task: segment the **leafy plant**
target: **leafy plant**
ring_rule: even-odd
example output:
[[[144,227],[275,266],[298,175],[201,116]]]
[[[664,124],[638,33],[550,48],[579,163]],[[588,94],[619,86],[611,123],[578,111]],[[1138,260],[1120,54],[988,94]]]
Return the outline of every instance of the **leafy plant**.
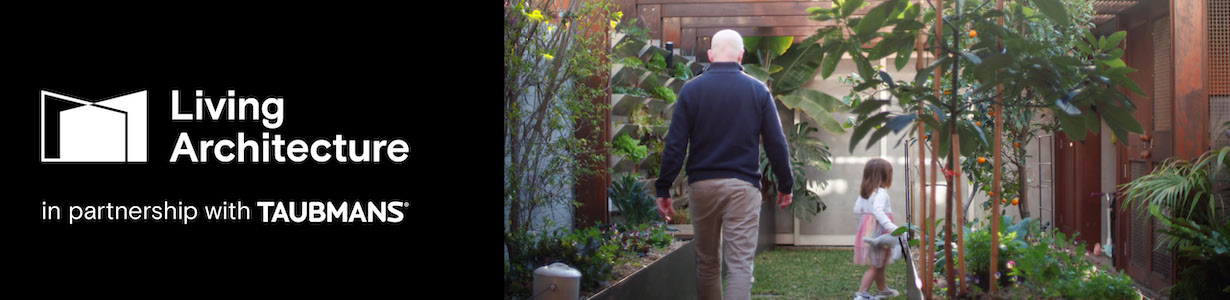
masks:
[[[642,97],[642,98],[651,96],[650,94],[642,89],[637,87],[621,86],[617,86],[612,89],[612,92],[616,94],[625,94],[638,97]]]
[[[639,145],[637,140],[633,139],[626,134],[621,134],[616,137],[612,143],[612,150],[615,154],[620,155],[636,163],[643,159],[647,156],[647,147],[643,145]]]
[[[1223,166],[1230,164],[1230,146],[1220,150],[1207,153],[1191,162],[1178,158],[1168,158],[1156,167],[1152,172],[1119,187],[1125,192],[1124,209],[1134,205],[1142,214],[1145,210],[1161,219],[1162,214],[1170,214],[1176,217],[1188,219],[1205,226],[1215,225],[1220,216],[1218,207],[1224,207],[1225,194],[1214,189],[1214,179]],[[1167,247],[1175,246],[1174,241],[1163,241]]]
[[[687,207],[683,207],[675,210],[674,214],[671,215],[670,219],[669,224],[691,224],[691,216]]]
[[[1181,271],[1183,275],[1170,291],[1173,298],[1186,298],[1230,293],[1230,242],[1226,239],[1230,231],[1230,221],[1226,221],[1225,200],[1226,190],[1215,190],[1214,183],[1227,181],[1218,177],[1230,164],[1230,146],[1219,150],[1206,153],[1191,162],[1173,157],[1164,161],[1150,173],[1119,187],[1125,192],[1124,208],[1135,206],[1135,211],[1142,214],[1146,211],[1164,225],[1158,232],[1162,234],[1158,248],[1164,247],[1178,250],[1179,262],[1187,262]]]
[[[505,232],[505,241],[509,248],[509,267],[505,275],[505,296],[524,298],[532,296],[530,288],[533,277],[533,272],[536,268],[556,262],[562,262],[580,271],[582,275],[582,290],[592,290],[597,288],[600,282],[608,280],[613,276],[614,265],[620,254],[621,240],[616,231],[600,229],[598,225],[571,231],[552,232],[541,236],[523,232]]]
[[[805,221],[810,221],[812,217],[827,208],[820,196],[808,188],[808,183],[813,181],[806,179],[806,168],[821,170],[828,170],[831,166],[830,155],[828,151],[828,146],[818,139],[809,138],[808,134],[819,131],[805,122],[795,125],[793,129],[787,136],[787,144],[789,148],[792,177],[794,181],[792,194],[793,198],[789,208],[795,217]],[[760,163],[764,183],[762,187],[767,190],[770,198],[776,197],[778,180],[773,172],[766,153],[761,148]],[[818,181],[819,188],[827,187],[827,181]]]
[[[634,225],[620,225],[625,229],[618,232],[622,249],[628,253],[643,257],[651,250],[668,246],[674,240],[672,236],[666,232],[665,227],[661,225],[652,225],[645,223]]]
[[[681,66],[675,66],[672,71],[672,76],[679,80],[687,80],[691,79],[694,75],[691,69]]]
[[[505,231],[517,232],[546,230],[538,220],[548,219],[543,213],[555,213],[549,207],[565,207],[573,204],[573,186],[577,179],[597,174],[605,162],[605,139],[595,140],[574,134],[578,128],[596,126],[604,107],[590,101],[606,93],[606,86],[586,85],[600,74],[610,74],[610,64],[604,46],[607,36],[602,31],[582,30],[588,28],[606,28],[616,15],[615,6],[608,0],[573,2],[566,10],[557,10],[547,1],[509,3],[504,10],[504,96],[504,203],[506,211]]]
[[[1182,279],[1171,288],[1171,297],[1176,299],[1205,297],[1215,295],[1225,296],[1230,293],[1230,220],[1226,220],[1218,227],[1201,225],[1185,218],[1173,217],[1160,217],[1161,222],[1166,225],[1160,232],[1182,245],[1178,247],[1179,256],[1188,262],[1180,271]]]
[[[676,100],[676,95],[670,88],[666,86],[659,85],[654,87],[650,91],[653,97],[665,100],[666,104],[673,104]]]
[[[617,63],[620,63],[624,65],[624,67],[634,67],[638,68],[640,67],[644,67],[644,63],[638,58],[634,57],[623,57],[618,60]]]
[[[1098,299],[1125,299],[1138,298],[1132,280],[1127,275],[1098,269],[1084,257],[1085,244],[1052,229],[1042,230],[1038,221],[1027,218],[1014,223],[1011,217],[1003,216],[1000,225],[997,274],[989,274],[990,256],[990,235],[989,226],[978,226],[977,222],[973,222],[964,227],[965,261],[969,268],[965,281],[972,283],[973,291],[970,297],[1015,298],[1026,296],[1033,298]],[[946,261],[942,250],[944,240],[938,238],[931,250],[937,252],[938,261],[934,265],[933,272],[940,273]],[[999,290],[993,294],[987,292],[991,283],[997,283]],[[896,233],[917,229],[902,226]]]
[[[648,63],[646,64],[646,68],[651,71],[657,73],[664,74],[667,70],[667,65],[664,57],[659,53],[655,52]]]
[[[652,196],[646,188],[646,184],[642,182],[638,182],[638,177],[632,174],[625,174],[612,182],[608,190],[611,200],[620,210],[627,225],[636,226],[660,219]]]

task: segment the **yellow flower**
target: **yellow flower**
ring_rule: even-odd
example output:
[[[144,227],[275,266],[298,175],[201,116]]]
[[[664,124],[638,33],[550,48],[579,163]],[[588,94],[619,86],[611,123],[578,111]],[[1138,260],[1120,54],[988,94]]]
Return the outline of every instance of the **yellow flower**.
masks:
[[[623,15],[622,11],[617,11],[615,14],[615,18],[618,19],[622,19]]]
[[[610,21],[610,25],[611,29],[614,29],[616,26],[618,22],[616,21]]]
[[[542,21],[546,18],[541,14],[540,10],[534,9],[531,13],[527,14],[527,17],[534,20]]]
[[[547,27],[548,33],[551,33],[553,31],[554,27],[553,26],[549,26]]]
[[[548,60],[553,60],[554,57],[553,56],[549,54],[544,53],[542,54],[543,58],[544,58]]]

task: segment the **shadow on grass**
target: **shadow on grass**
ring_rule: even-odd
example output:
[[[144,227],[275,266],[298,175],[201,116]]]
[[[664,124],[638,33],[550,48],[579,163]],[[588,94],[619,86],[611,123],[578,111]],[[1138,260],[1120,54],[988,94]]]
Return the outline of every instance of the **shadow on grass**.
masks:
[[[853,251],[849,248],[818,248],[784,249],[769,251],[757,255],[755,259],[754,277],[755,281],[752,288],[753,299],[852,299],[867,266],[854,265],[852,261]],[[902,295],[892,299],[905,299],[907,282],[906,269],[903,259],[888,265],[885,276],[887,286],[899,291]],[[873,283],[871,290],[877,289]]]

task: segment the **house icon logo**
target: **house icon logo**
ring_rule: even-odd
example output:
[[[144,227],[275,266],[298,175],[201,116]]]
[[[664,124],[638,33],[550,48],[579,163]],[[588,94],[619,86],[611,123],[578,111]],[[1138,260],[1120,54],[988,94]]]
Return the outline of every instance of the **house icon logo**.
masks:
[[[143,90],[101,100],[88,100],[43,90],[40,94],[40,157],[42,163],[145,163],[147,155],[147,92]]]

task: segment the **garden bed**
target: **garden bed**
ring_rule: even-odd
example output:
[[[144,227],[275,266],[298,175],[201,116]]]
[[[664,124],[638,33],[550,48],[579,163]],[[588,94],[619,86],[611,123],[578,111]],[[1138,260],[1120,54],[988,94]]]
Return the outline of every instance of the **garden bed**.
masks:
[[[996,274],[988,274],[990,237],[987,228],[964,228],[966,277],[961,281],[969,281],[967,293],[959,294],[958,297],[974,297],[1013,298],[1024,297],[1050,299],[1063,298],[1094,299],[1138,299],[1142,296],[1131,279],[1120,272],[1096,264],[1091,253],[1085,251],[1085,244],[1052,228],[1041,230],[1036,220],[1025,219],[1014,224],[1009,217],[1004,217],[1000,229],[999,253]],[[928,247],[911,247],[911,258],[919,272],[933,272],[932,291],[934,296],[945,297],[951,287],[941,267],[933,263],[920,261],[920,254]],[[946,252],[938,250],[935,261],[944,261]],[[999,288],[993,293],[988,291],[992,283]],[[953,255],[958,250],[954,246]]]
[[[615,267],[615,276],[610,286],[604,289],[582,295],[582,299],[693,299],[697,297],[695,272],[696,268],[695,246],[689,241],[675,241],[670,246],[652,250],[643,257],[632,259]]]

